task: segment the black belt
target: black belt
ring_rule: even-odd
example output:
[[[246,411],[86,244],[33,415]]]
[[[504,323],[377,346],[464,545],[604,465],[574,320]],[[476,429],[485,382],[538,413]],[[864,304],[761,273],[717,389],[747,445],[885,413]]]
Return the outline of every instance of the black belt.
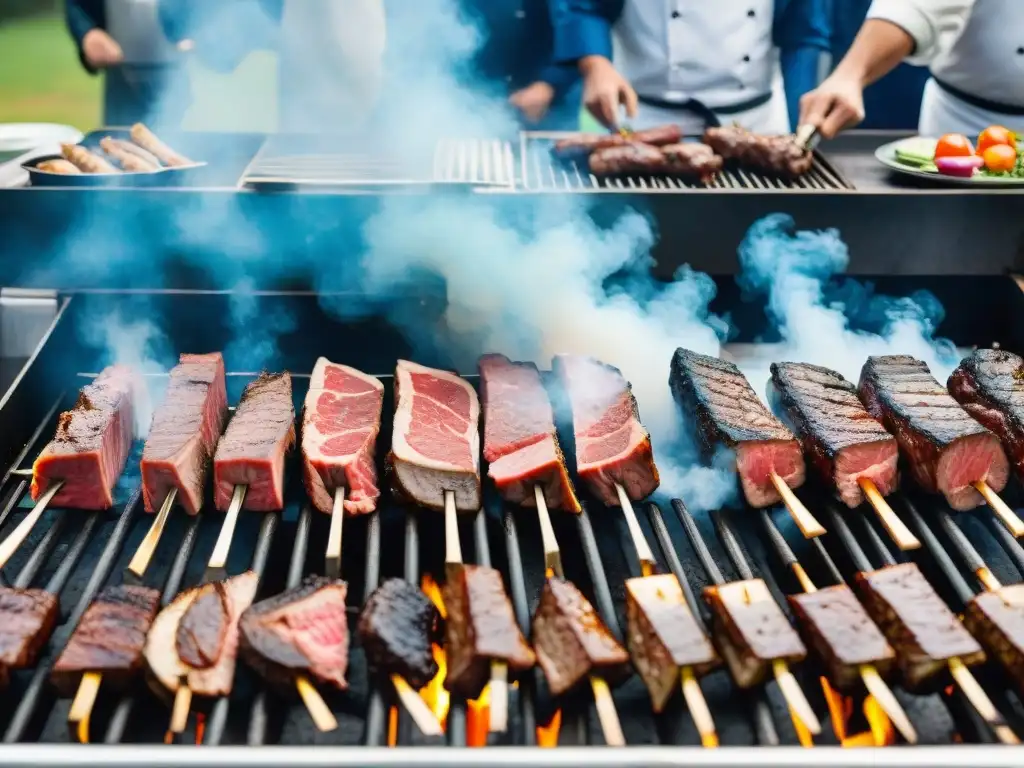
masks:
[[[1024,116],[1024,106],[1017,106],[993,101],[968,93],[945,82],[933,76],[934,81],[945,91],[960,100],[977,108],[1009,116]]]
[[[675,110],[689,112],[703,117],[709,126],[719,126],[721,122],[718,116],[737,114],[761,107],[770,102],[773,96],[773,92],[768,92],[745,101],[728,106],[711,108],[701,102],[694,99],[681,102],[666,101],[661,99],[638,95],[639,102],[651,107],[668,110]]]

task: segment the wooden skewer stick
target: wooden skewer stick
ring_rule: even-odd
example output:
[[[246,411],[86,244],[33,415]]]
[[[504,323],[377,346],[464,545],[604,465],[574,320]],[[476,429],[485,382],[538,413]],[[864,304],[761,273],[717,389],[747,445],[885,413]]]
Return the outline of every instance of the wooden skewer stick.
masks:
[[[825,530],[777,473],[771,472],[771,480],[782,498],[784,504],[796,523],[805,539],[815,538],[824,534]]]
[[[338,726],[337,720],[317,690],[304,674],[296,678],[296,688],[316,727],[322,732],[334,731]]]
[[[69,711],[68,722],[79,743],[89,744],[89,736],[91,712],[96,700],[102,680],[102,674],[95,672],[88,672],[83,675]]]
[[[973,485],[982,495],[989,506],[1000,520],[1016,539],[1024,536],[1024,522],[1020,518],[985,481],[978,481]]]
[[[698,682],[694,675],[692,667],[687,666],[682,668],[681,677],[681,683],[683,695],[692,718],[701,737],[702,745],[707,748],[717,747],[719,743],[714,722]]]
[[[631,501],[621,483],[616,483],[616,489],[620,505],[624,514],[627,524],[641,568],[642,576],[648,576],[656,573],[656,562],[652,551],[641,528]]]
[[[603,734],[607,745],[614,747],[625,747],[625,739],[610,690],[606,682],[603,678],[591,675],[589,679],[593,693],[596,707]]]
[[[435,715],[420,695],[399,675],[393,674],[391,679],[399,699],[421,732],[428,736],[439,736],[443,735],[443,730]]]
[[[560,578],[564,575],[561,561],[560,550],[554,531],[543,490],[539,485],[534,485],[534,491],[535,501],[538,514],[538,518],[545,557],[545,568]]]
[[[1000,589],[1002,585],[988,567],[984,565],[976,571],[976,575],[987,591],[996,591]]]
[[[0,567],[1,569],[24,541],[47,508],[49,504],[63,486],[65,481],[61,480],[53,484],[38,500],[34,508],[8,536],[0,545]]]
[[[871,479],[861,477],[858,482],[867,499],[876,512],[882,524],[900,550],[907,551],[920,548],[921,544],[892,508]]]
[[[244,502],[248,485],[235,485],[233,496],[221,528],[219,535],[207,566],[207,581],[221,580],[226,577],[226,564],[239,514]]]
[[[134,580],[141,581],[156,550],[177,496],[178,490],[176,486],[167,494],[161,507],[154,519],[149,530],[139,546],[135,554],[127,567],[125,575]]]
[[[1020,740],[1008,726],[983,689],[966,666],[959,657],[954,657],[947,663],[954,680],[982,718],[993,730],[1002,743],[1015,745],[1020,744]]]
[[[777,658],[773,663],[773,672],[787,705],[796,715],[811,734],[817,737],[821,732],[821,725],[798,683],[788,666],[787,661]]]
[[[325,560],[325,575],[331,579],[341,579],[341,562],[345,491],[345,487],[340,487],[335,490]]]
[[[496,659],[491,661],[489,716],[489,732],[506,732],[508,725],[508,704],[507,663]],[[445,499],[446,564],[459,564],[463,563],[457,513],[454,491],[445,490]]]
[[[185,678],[182,678],[176,693],[172,710],[172,714],[169,731],[173,734],[180,734],[184,732],[186,728],[192,699],[192,693]]]

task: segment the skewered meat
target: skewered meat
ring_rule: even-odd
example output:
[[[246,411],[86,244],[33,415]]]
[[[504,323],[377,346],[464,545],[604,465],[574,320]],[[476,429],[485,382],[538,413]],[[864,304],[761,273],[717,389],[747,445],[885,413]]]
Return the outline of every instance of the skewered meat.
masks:
[[[895,662],[895,653],[880,630],[873,622],[848,586],[844,584],[824,588],[814,592],[788,596],[789,602],[809,644],[823,661],[829,680],[838,689],[848,691],[858,686],[860,665],[872,664],[882,676],[887,676]]]
[[[106,137],[100,140],[100,146],[104,152],[118,162],[122,169],[127,172],[134,172],[147,173],[161,170],[160,163],[152,163],[132,152],[125,149],[124,145],[128,142],[120,142],[110,137]]]
[[[619,146],[629,143],[637,143],[655,146],[665,146],[679,143],[683,137],[682,129],[677,124],[668,124],[638,131],[607,134],[578,134],[558,141],[555,145],[555,152],[560,155],[585,154],[610,147]]]
[[[491,660],[505,661],[511,670],[520,671],[531,668],[537,660],[522,635],[503,585],[500,572],[490,567],[449,563],[443,595],[446,610],[445,633],[445,648],[448,667],[444,686],[471,699],[477,698],[488,680]]]
[[[864,494],[859,484],[861,477],[871,480],[884,497],[897,489],[898,481],[898,446],[896,440],[868,412],[857,396],[855,386],[840,374],[827,368],[801,363],[772,363],[768,397],[778,413],[794,427],[806,455],[824,483],[836,490],[839,497],[848,507],[854,508],[864,502]]]
[[[995,591],[980,593],[967,604],[964,616],[965,627],[985,648],[988,653],[997,659],[1012,680],[1018,692],[1024,695],[1024,585],[1017,584],[1002,587]]]
[[[981,663],[985,660],[984,651],[930,585],[914,563],[905,563],[857,575],[857,585],[866,609],[897,652],[897,664],[908,689],[916,689],[945,669],[950,659],[958,657],[968,666]]]
[[[800,445],[792,432],[767,409],[734,363],[680,348],[676,350],[671,363],[670,386],[684,413],[696,417],[696,431],[705,450],[709,455],[722,446],[735,452],[739,481],[746,500],[754,508],[768,507],[782,500],[770,476],[775,473],[791,488],[799,488],[805,481],[805,464]]]
[[[439,638],[440,615],[435,605],[415,585],[400,579],[387,579],[369,597],[359,619],[357,630],[370,668],[374,673],[384,676],[396,674],[403,678],[415,689],[422,688],[437,675],[439,668],[433,656],[432,646]]]
[[[789,179],[795,179],[809,172],[814,162],[813,154],[799,145],[794,136],[789,135],[769,136],[758,135],[738,126],[710,127],[705,130],[703,141],[727,161],[734,161],[741,165]]]
[[[559,355],[554,358],[554,367],[570,400],[573,419],[577,472],[601,502],[610,506],[619,506],[616,484],[621,484],[632,501],[640,501],[655,491],[659,484],[659,475],[655,464],[649,435],[640,421],[637,405],[629,383],[617,368],[583,356]]]
[[[984,480],[996,493],[1005,487],[1009,473],[1008,461],[996,436],[972,418],[933,377],[926,363],[909,356],[869,357],[862,370],[859,393],[868,410],[894,434],[918,484],[928,492],[943,494],[951,507],[958,511],[970,510],[984,502],[982,497],[972,484]]]
[[[375,458],[376,441],[380,429],[383,398],[383,383],[352,368],[332,363],[321,356],[314,367],[305,401],[302,425],[302,450],[304,483],[313,507],[326,514],[332,513],[334,492],[339,488],[345,488],[345,509],[350,515],[374,512],[379,496]]]
[[[398,490],[414,504],[443,511],[446,491],[454,492],[457,511],[476,512],[481,504],[478,427],[480,408],[476,392],[469,383],[455,374],[400,360],[397,365],[395,379],[396,403],[392,448],[389,458]]]
[[[589,160],[589,170],[596,175],[607,175],[635,173],[649,175],[672,175],[698,178],[707,183],[722,167],[722,160],[706,145],[691,143],[682,143],[661,147],[631,141],[624,144],[598,149],[591,153]]]
[[[45,172],[63,175],[81,175],[82,171],[73,163],[65,159],[52,159],[40,162],[36,165],[36,169]]]
[[[179,594],[155,619],[146,640],[144,653],[151,676],[152,688],[159,694],[175,694],[183,679],[194,695],[210,697],[227,696],[233,685],[239,636],[238,625],[241,614],[252,604],[260,579],[254,571],[248,571],[225,581],[193,588]],[[191,666],[179,654],[179,649],[185,652],[189,659],[203,666]]]
[[[718,656],[687,604],[681,587],[675,576],[667,574],[630,579],[626,581],[626,611],[628,624],[627,645],[634,665],[649,690],[654,711],[660,713],[678,686],[682,667],[692,667],[695,675],[702,676],[720,664]]]
[[[10,670],[24,668],[34,665],[41,649],[45,646],[59,619],[59,600],[55,595],[39,589],[4,588],[0,588],[0,689],[6,685]]]
[[[97,174],[118,174],[119,170],[105,159],[82,146],[73,144],[62,144],[61,148],[64,158],[73,164],[84,173]]]
[[[143,124],[139,123],[131,128],[130,135],[133,142],[159,159],[162,164],[171,167],[194,165],[193,161],[178,153],[164,143]]]
[[[806,658],[806,648],[774,599],[764,581],[760,579],[750,579],[706,588],[703,596],[712,610],[715,635],[719,642],[719,648],[735,682],[740,688],[748,688],[765,681],[775,660],[798,662]]]
[[[501,355],[491,354],[480,357],[479,366],[484,414],[484,457],[489,463],[488,476],[492,478],[502,496],[510,502],[528,507],[536,507],[533,486],[540,486],[548,507],[578,513],[580,509],[557,438],[551,405],[536,367],[529,363],[514,363]]]
[[[569,690],[585,677],[593,673],[613,682],[627,674],[629,657],[626,651],[613,636],[591,604],[571,582],[555,577],[546,579],[533,620],[532,633],[537,660],[546,678],[551,694],[557,696]]]
[[[171,372],[166,398],[161,406],[156,409],[143,453],[141,464],[145,510],[151,513],[159,509],[170,491],[177,488],[176,502],[190,515],[197,514],[202,506],[204,490],[214,452],[228,414],[223,356],[219,353],[201,355],[183,354]]]
[[[142,392],[142,387],[133,370],[123,365],[105,368],[93,381],[82,389],[73,410],[63,412],[58,419],[55,437],[39,455],[33,465],[32,498],[37,501],[55,482],[63,481],[63,487],[55,494],[53,506],[89,510],[109,509],[113,504],[112,490],[123,470],[132,445],[134,426],[133,399]]]
[[[964,359],[950,377],[947,384],[950,395],[975,419],[998,436],[1018,475],[1024,479],[1024,358],[1004,350],[982,349],[973,352]]]
[[[146,637],[160,604],[160,591],[144,586],[110,586],[102,590],[86,610],[51,672],[51,680],[62,696],[73,696],[84,674],[88,672],[102,672],[105,685],[123,690],[132,681],[142,665]]]
[[[286,372],[278,374],[263,373],[246,387],[233,416],[217,447],[214,463],[215,503],[218,510],[225,511],[229,508],[235,485],[248,485],[243,508],[254,511],[277,511],[284,507],[284,457],[295,443],[294,410],[290,375]]]
[[[337,581],[318,576],[310,576],[297,587],[253,605],[243,614],[239,623],[241,657],[269,682],[281,688],[290,688],[298,675],[305,675],[343,690],[347,688],[346,676],[349,638],[346,610],[347,585],[342,581]]]

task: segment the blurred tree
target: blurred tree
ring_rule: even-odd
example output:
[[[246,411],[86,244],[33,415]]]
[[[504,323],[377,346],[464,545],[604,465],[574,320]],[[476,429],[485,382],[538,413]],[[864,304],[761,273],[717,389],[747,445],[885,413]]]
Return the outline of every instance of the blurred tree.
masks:
[[[61,4],[61,0],[1,0],[0,5],[0,25],[8,20],[18,18],[35,15],[41,15],[53,13]]]

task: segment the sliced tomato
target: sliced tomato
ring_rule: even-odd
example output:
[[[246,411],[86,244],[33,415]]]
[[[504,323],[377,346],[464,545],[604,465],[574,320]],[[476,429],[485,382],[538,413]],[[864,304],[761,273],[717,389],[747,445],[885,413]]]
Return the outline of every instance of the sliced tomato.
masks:
[[[961,134],[946,134],[940,138],[937,144],[935,154],[935,158],[945,157],[966,156],[974,155],[974,149],[970,140],[965,136]]]
[[[977,147],[977,151],[980,156],[990,147],[1004,145],[1016,147],[1016,137],[1014,133],[1005,127],[997,125],[993,125],[982,131],[978,138]]]

